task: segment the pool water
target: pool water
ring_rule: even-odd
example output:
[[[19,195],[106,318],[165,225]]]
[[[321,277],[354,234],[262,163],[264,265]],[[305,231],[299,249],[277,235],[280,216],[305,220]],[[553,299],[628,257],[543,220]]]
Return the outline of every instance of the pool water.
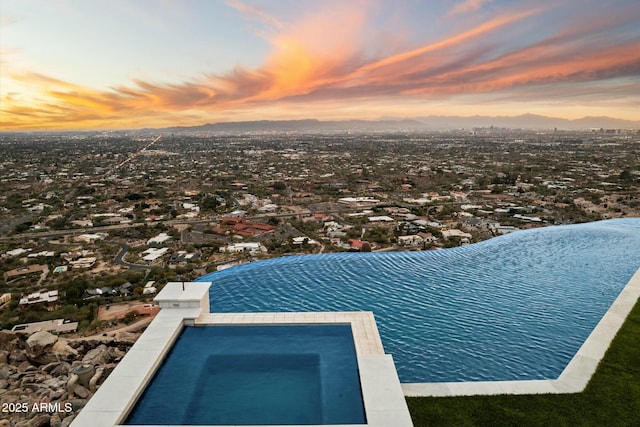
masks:
[[[386,352],[392,354],[401,382],[429,382],[556,379],[640,265],[640,218],[629,218],[521,231],[463,247],[436,251],[385,253],[344,253],[285,257],[247,264],[206,275],[197,280],[213,282],[210,291],[211,312],[373,311]]]
[[[257,425],[364,424],[365,418],[352,333],[350,325],[303,325],[279,326],[210,326],[185,328],[126,421],[130,425]]]

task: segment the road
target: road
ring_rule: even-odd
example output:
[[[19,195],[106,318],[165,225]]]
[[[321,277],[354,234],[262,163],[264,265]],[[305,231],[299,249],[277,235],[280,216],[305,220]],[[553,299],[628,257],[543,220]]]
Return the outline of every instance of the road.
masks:
[[[149,266],[130,263],[124,260],[125,255],[128,251],[129,247],[126,243],[122,242],[118,242],[121,248],[120,252],[115,256],[114,263],[124,266],[132,270],[147,270],[147,274],[150,270]]]
[[[37,239],[79,235],[89,233],[107,232],[111,230],[115,230],[146,225],[163,224],[170,227],[174,225],[182,224],[189,225],[205,224],[215,222],[215,219],[175,220],[171,220],[159,221],[151,223],[132,223],[93,227],[59,230],[52,230],[37,232],[30,232],[12,235],[13,236],[0,236],[0,241],[8,241],[26,239]],[[296,213],[266,214],[245,217],[248,220],[263,220],[271,218],[281,218],[296,217],[314,214],[316,212],[309,210],[305,210]],[[324,211],[323,214],[331,214],[355,212],[363,209],[358,209],[346,207],[344,209]]]

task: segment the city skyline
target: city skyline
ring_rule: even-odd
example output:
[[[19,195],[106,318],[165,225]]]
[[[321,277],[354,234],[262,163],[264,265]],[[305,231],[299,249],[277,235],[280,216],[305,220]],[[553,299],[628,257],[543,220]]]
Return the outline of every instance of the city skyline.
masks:
[[[467,116],[486,115],[514,116],[529,113],[572,119],[588,116],[605,116],[640,121],[640,4],[622,0],[603,3],[592,1],[534,1],[464,0],[456,2],[312,1],[74,1],[55,2],[35,1],[4,1],[0,10],[0,130],[93,129],[116,129],[196,125],[222,121],[273,120],[314,118],[325,120],[396,118],[435,115]]]

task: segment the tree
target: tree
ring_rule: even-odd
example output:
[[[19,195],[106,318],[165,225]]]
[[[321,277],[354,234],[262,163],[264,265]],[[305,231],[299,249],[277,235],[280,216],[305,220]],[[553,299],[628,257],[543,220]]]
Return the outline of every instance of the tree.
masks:
[[[619,175],[619,177],[618,177],[620,181],[629,182],[633,181],[633,177],[630,170],[628,169],[624,169]]]
[[[131,323],[135,320],[138,315],[138,313],[134,311],[129,311],[124,317],[122,320],[124,324],[125,323],[127,325]]]
[[[201,207],[204,209],[215,210],[220,204],[217,198],[215,197],[205,197],[201,202]]]
[[[68,304],[81,304],[84,291],[87,287],[86,279],[82,277],[79,277],[75,279],[64,288],[66,299]]]
[[[286,190],[286,185],[284,182],[278,181],[273,184],[273,189],[276,191],[280,192]]]
[[[26,222],[24,223],[18,224],[15,228],[15,233],[21,233],[25,232],[29,230],[32,224],[31,222]]]

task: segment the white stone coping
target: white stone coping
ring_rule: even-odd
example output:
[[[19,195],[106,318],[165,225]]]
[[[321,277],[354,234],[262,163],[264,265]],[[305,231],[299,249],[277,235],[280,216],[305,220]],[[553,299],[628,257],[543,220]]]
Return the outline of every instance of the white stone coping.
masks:
[[[619,330],[640,296],[640,269],[638,269],[575,355],[557,379],[547,380],[464,382],[418,383],[403,383],[402,386],[405,396],[417,397],[422,396],[431,396],[436,397],[482,395],[511,394],[543,394],[578,393],[583,391],[591,378],[613,339]]]
[[[185,325],[239,325],[350,324],[354,339],[363,400],[367,424],[332,425],[334,427],[413,427],[409,412],[391,355],[385,354],[372,312],[275,313],[214,314],[208,313],[200,315],[200,309],[180,309],[166,308],[161,311],[72,423],[71,427],[114,427],[122,423],[176,339]],[[280,427],[304,427],[289,425]]]
[[[372,312],[284,312],[282,313],[211,313],[203,314],[196,320],[196,324],[234,325],[238,324],[255,325],[265,325],[324,324],[351,324],[357,356],[374,355],[384,355],[384,350]]]
[[[163,307],[171,308],[173,303],[178,303],[182,307],[186,307],[190,303],[196,303],[192,308],[196,308],[200,302],[206,300],[207,304],[209,300],[209,289],[211,285],[211,282],[168,282],[153,300],[157,302]]]

